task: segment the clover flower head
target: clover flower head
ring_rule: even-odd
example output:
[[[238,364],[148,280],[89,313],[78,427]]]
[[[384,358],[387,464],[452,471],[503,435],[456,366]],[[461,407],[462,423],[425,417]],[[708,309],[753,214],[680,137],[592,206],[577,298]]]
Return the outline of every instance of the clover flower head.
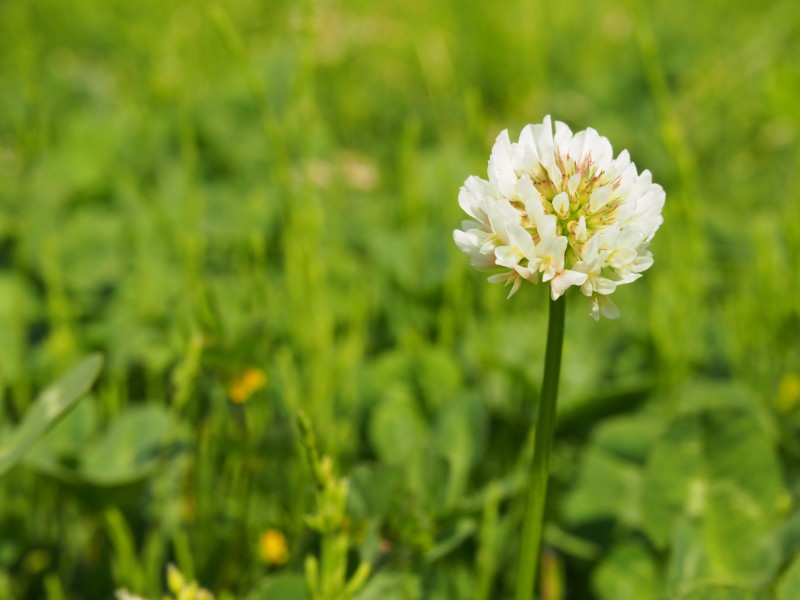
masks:
[[[552,299],[558,299],[570,286],[577,286],[591,301],[590,313],[596,320],[601,315],[614,319],[619,313],[609,296],[621,285],[635,281],[654,261],[647,247],[663,220],[661,214],[665,199],[664,188],[653,182],[649,170],[638,172],[627,151],[623,151],[614,159],[611,143],[591,128],[574,134],[565,123],[555,122],[555,130],[548,115],[542,123],[524,127],[517,142],[511,142],[507,130],[498,135],[489,160],[487,180],[471,175],[460,189],[459,204],[469,217],[454,234],[456,245],[469,256],[473,268],[484,271],[497,271],[488,280],[512,285],[509,297],[518,290],[523,280],[549,283]]]

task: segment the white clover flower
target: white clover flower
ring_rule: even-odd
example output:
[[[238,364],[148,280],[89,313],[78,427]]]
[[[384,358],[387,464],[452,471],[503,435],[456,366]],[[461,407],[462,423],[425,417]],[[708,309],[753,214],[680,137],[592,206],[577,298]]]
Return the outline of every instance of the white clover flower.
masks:
[[[648,169],[639,174],[626,150],[614,158],[611,143],[591,128],[574,134],[564,123],[555,122],[555,133],[548,115],[541,124],[526,125],[516,143],[511,142],[505,130],[496,139],[488,165],[488,181],[475,176],[469,177],[459,192],[459,205],[472,219],[462,222],[462,229],[454,231],[454,239],[459,248],[470,257],[471,266],[479,270],[499,271],[488,280],[512,285],[509,297],[518,291],[523,279],[533,282],[550,282],[551,298],[556,299],[574,285],[591,300],[591,314],[596,320],[601,315],[611,318],[618,316],[618,310],[608,296],[619,286],[636,280],[654,261],[646,247],[661,224],[665,193],[661,186],[654,183]]]

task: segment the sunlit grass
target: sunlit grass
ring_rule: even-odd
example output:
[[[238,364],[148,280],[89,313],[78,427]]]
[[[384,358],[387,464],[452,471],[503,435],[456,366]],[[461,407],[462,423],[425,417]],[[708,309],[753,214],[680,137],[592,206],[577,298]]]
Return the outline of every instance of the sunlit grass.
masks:
[[[610,510],[619,491],[636,494],[654,441],[669,421],[694,403],[713,405],[701,384],[722,382],[750,393],[711,392],[755,412],[779,454],[786,490],[795,497],[798,421],[789,386],[800,373],[800,280],[796,273],[800,253],[798,24],[792,3],[754,4],[613,2],[607,5],[519,1],[498,6],[479,2],[206,2],[0,2],[0,439],[24,416],[39,389],[89,351],[102,350],[108,362],[94,394],[59,437],[62,479],[24,462],[0,481],[0,598],[106,597],[132,577],[154,598],[164,589],[164,566],[171,561],[206,588],[243,597],[266,577],[303,571],[303,559],[319,547],[302,518],[313,509],[312,486],[292,426],[294,409],[307,411],[323,447],[352,478],[353,540],[387,586],[430,598],[505,597],[512,587],[519,513],[516,453],[534,416],[528,399],[540,386],[547,290],[534,288],[511,299],[470,270],[450,238],[461,219],[456,192],[469,173],[483,172],[494,134],[552,115],[578,129],[594,126],[638,159],[668,191],[664,225],[652,245],[656,263],[636,288],[614,294],[624,317],[614,325],[569,317],[563,361],[583,367],[563,382],[551,517],[552,572],[567,568],[567,598],[615,598],[616,565],[632,561],[653,573],[678,552],[629,541],[643,530],[639,507],[593,514],[584,502],[594,466],[609,474],[597,500]],[[158,468],[121,488],[92,481],[83,465],[110,427],[138,405],[164,409],[163,422],[176,423]],[[131,533],[133,571],[122,575],[108,511],[112,506]],[[271,529],[286,535],[288,561],[270,566],[259,555],[260,536]],[[231,388],[251,368],[265,376],[243,403],[231,402]],[[734,430],[736,421],[698,425],[694,432]],[[614,548],[593,558],[586,548]]]

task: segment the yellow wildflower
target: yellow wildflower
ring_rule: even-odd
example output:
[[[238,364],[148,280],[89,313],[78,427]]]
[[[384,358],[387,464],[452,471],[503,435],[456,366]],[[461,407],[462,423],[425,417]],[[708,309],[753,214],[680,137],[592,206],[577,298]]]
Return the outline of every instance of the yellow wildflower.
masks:
[[[254,368],[249,368],[236,377],[230,384],[229,392],[230,400],[240,405],[245,402],[258,390],[262,388],[266,385],[267,379],[266,374],[261,370]]]
[[[261,535],[259,542],[259,546],[261,558],[268,564],[284,564],[288,559],[288,551],[286,539],[282,532],[274,529],[269,529]]]
[[[785,414],[791,412],[796,406],[800,398],[800,377],[795,373],[786,373],[781,379],[779,385],[775,403],[778,411]]]

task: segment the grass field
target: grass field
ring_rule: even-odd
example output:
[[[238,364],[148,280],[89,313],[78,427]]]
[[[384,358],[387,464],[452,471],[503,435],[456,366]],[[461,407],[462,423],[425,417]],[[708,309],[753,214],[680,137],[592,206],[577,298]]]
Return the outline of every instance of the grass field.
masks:
[[[156,599],[165,593],[165,567],[171,562],[219,598],[300,599],[306,556],[319,556],[327,537],[305,519],[320,500],[293,421],[297,409],[308,414],[320,450],[350,482],[347,514],[333,529],[349,538],[348,573],[362,560],[373,569],[357,600],[511,598],[526,468],[544,357],[547,291],[528,285],[512,298],[472,269],[451,239],[462,218],[457,191],[469,174],[483,175],[495,135],[552,116],[577,129],[593,126],[667,189],[664,223],[651,246],[656,262],[640,281],[615,293],[621,319],[595,323],[576,296],[569,308],[540,600],[795,600],[800,597],[800,277],[800,109],[800,12],[790,0],[769,3],[515,0],[507,3],[337,0],[207,2],[91,0],[3,0],[0,14],[0,447],[43,387],[91,351],[105,354],[105,366],[94,390],[0,482],[0,599],[110,599],[120,587]]]

